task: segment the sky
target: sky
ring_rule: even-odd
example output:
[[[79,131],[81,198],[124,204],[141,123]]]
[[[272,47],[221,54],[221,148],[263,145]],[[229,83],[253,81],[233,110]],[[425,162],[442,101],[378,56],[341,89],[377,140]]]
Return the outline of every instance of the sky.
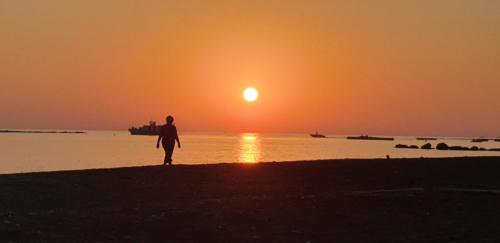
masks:
[[[184,1],[64,1],[16,1],[0,0],[0,128],[25,129],[123,129],[148,123],[151,118],[163,124],[165,115],[172,114],[180,131],[304,133],[316,131],[333,134],[439,135],[444,136],[500,136],[500,1],[489,0],[347,1],[276,1],[270,0]],[[256,102],[246,103],[242,97],[243,90],[250,86],[257,88],[260,95]]]

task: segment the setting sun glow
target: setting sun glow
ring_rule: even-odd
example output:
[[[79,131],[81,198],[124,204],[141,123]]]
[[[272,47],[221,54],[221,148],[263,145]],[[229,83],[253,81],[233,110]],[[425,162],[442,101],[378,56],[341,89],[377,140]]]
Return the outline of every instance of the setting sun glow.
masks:
[[[451,0],[397,1],[294,0],[240,1],[229,0],[149,1],[0,1],[0,129],[48,129],[125,130],[152,120],[162,124],[167,114],[174,115],[180,131],[299,133],[364,134],[456,136],[461,137],[500,137],[500,81],[500,0],[455,1]]]
[[[249,87],[244,90],[243,95],[244,99],[248,102],[252,102],[256,101],[259,95],[257,90],[255,88]]]

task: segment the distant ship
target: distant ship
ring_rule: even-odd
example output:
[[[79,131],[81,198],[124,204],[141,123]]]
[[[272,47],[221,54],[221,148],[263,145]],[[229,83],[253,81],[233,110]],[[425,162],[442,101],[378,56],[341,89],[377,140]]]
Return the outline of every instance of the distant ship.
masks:
[[[424,141],[431,140],[437,140],[437,138],[429,137],[417,137],[416,140],[426,140]]]
[[[150,120],[149,125],[143,125],[143,126],[138,128],[134,127],[132,127],[128,129],[132,136],[133,135],[159,135],[161,127],[162,126],[157,126],[155,121],[151,121]]]
[[[326,138],[326,136],[322,134],[320,134],[317,132],[313,134],[310,134],[311,137],[316,138]]]
[[[347,139],[360,140],[394,140],[394,138],[390,137],[374,137],[366,135],[362,135],[360,136],[348,136]]]
[[[486,142],[490,140],[489,139],[481,138],[475,138],[477,139],[472,139],[471,142],[478,143],[482,142]]]

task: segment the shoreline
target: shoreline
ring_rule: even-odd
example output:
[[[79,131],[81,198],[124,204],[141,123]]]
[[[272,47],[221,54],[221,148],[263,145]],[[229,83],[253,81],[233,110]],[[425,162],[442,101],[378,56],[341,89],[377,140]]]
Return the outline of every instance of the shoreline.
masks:
[[[268,162],[252,164],[230,163],[195,165],[149,166],[8,174],[0,175],[0,229],[1,241],[133,241],[218,242],[224,241],[335,242],[498,242],[497,229],[500,222],[500,176],[500,157],[459,157],[453,158],[358,159],[282,162]]]
[[[350,158],[328,159],[306,160],[273,161],[251,162],[223,162],[211,163],[179,164],[175,164],[171,165],[175,167],[186,166],[188,167],[193,166],[206,166],[229,165],[255,166],[258,165],[275,164],[312,163],[330,162],[343,161],[364,161],[393,160],[439,160],[443,159],[448,160],[452,159],[475,158],[498,158],[500,161],[500,156],[484,155],[486,156],[466,156],[444,157],[412,157],[404,158],[392,157],[388,159],[383,157],[377,158]],[[111,170],[130,169],[136,168],[138,169],[142,168],[155,167],[170,167],[157,163],[159,164],[139,165],[133,166],[111,167],[95,168],[73,169],[52,170],[40,171],[34,171],[6,173],[0,173],[0,177],[10,175],[38,174],[53,173],[65,173],[89,171]]]

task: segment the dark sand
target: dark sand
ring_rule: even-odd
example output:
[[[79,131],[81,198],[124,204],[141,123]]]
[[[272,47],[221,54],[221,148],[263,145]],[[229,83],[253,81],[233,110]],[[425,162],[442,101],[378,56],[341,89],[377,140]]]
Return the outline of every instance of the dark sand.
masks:
[[[160,166],[61,172],[0,175],[0,242],[35,242],[60,241],[68,242],[107,241],[131,242],[162,241],[263,242],[500,242],[500,157],[480,158],[366,160],[339,160],[308,162],[266,163],[249,165],[231,164],[164,167]],[[468,191],[462,189],[482,189],[485,191]],[[377,190],[407,189],[398,191],[377,191]]]

